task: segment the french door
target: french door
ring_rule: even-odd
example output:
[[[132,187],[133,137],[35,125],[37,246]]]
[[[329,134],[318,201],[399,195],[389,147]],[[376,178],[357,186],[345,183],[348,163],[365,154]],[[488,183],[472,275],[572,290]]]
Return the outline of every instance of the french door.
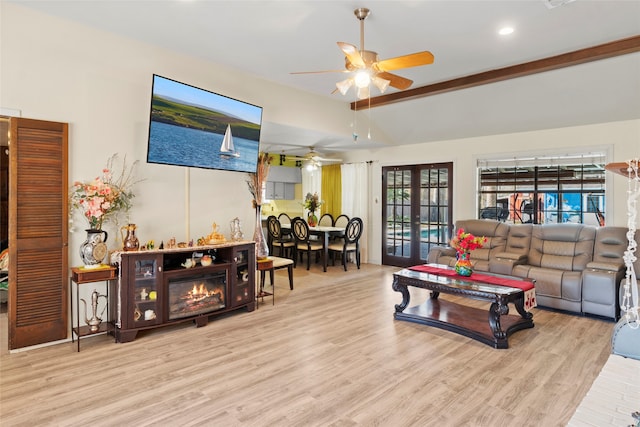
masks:
[[[453,163],[441,163],[401,166],[383,167],[383,218],[383,253],[382,258],[383,264],[403,267],[425,263],[430,247],[448,245],[453,227],[452,220],[452,171]]]

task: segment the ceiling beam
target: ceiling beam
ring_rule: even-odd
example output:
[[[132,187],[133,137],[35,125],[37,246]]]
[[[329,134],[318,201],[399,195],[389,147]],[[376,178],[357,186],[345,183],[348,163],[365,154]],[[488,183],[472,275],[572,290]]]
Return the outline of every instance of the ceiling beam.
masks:
[[[623,55],[640,51],[640,35],[623,39],[538,60],[445,81],[376,97],[357,101],[350,104],[352,110],[370,108],[387,105],[398,102],[425,97],[482,85],[535,74]]]

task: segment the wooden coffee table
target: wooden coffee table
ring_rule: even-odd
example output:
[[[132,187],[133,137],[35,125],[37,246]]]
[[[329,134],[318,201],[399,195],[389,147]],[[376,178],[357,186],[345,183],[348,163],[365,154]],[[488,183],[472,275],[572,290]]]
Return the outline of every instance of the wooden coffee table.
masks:
[[[394,318],[432,326],[460,334],[500,349],[508,349],[508,337],[516,331],[534,327],[533,315],[524,308],[524,291],[517,288],[482,283],[460,276],[447,276],[404,269],[395,273],[392,288],[403,295],[402,303],[395,305]],[[450,294],[490,302],[489,311],[438,298],[441,293]],[[420,305],[409,307],[410,297],[409,287],[425,289],[430,291],[430,298]],[[514,305],[519,315],[509,315],[509,302]],[[517,278],[511,278],[515,280],[522,280]]]

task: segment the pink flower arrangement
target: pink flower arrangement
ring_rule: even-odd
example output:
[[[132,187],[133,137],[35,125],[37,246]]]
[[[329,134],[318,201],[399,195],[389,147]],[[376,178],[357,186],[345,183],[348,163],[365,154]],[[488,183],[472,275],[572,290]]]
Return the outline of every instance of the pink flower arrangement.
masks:
[[[114,179],[111,166],[117,156],[113,155],[109,160],[101,175],[89,182],[75,181],[70,194],[70,204],[72,208],[80,210],[89,223],[91,229],[101,229],[104,221],[109,219],[121,211],[128,212],[131,207],[134,194],[130,188],[134,183],[132,179],[132,171],[137,162],[135,162],[129,171],[125,173],[126,161],[123,165],[123,171]]]
[[[476,249],[483,247],[484,243],[487,241],[486,237],[477,237],[470,233],[465,232],[464,229],[460,228],[457,233],[457,234],[451,241],[451,246],[456,249],[457,252],[462,253],[469,252]]]

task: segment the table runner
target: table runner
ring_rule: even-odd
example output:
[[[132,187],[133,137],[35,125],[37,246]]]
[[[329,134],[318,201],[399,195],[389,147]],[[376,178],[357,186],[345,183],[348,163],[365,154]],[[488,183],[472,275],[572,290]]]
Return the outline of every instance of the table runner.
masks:
[[[427,265],[418,265],[416,266],[409,267],[410,270],[434,274],[442,276],[452,277],[456,277],[467,280],[483,283],[501,286],[516,288],[523,290],[525,295],[524,308],[528,311],[537,305],[535,293],[535,288],[533,283],[517,279],[513,279],[485,274],[475,273],[468,277],[458,275],[455,270]]]

